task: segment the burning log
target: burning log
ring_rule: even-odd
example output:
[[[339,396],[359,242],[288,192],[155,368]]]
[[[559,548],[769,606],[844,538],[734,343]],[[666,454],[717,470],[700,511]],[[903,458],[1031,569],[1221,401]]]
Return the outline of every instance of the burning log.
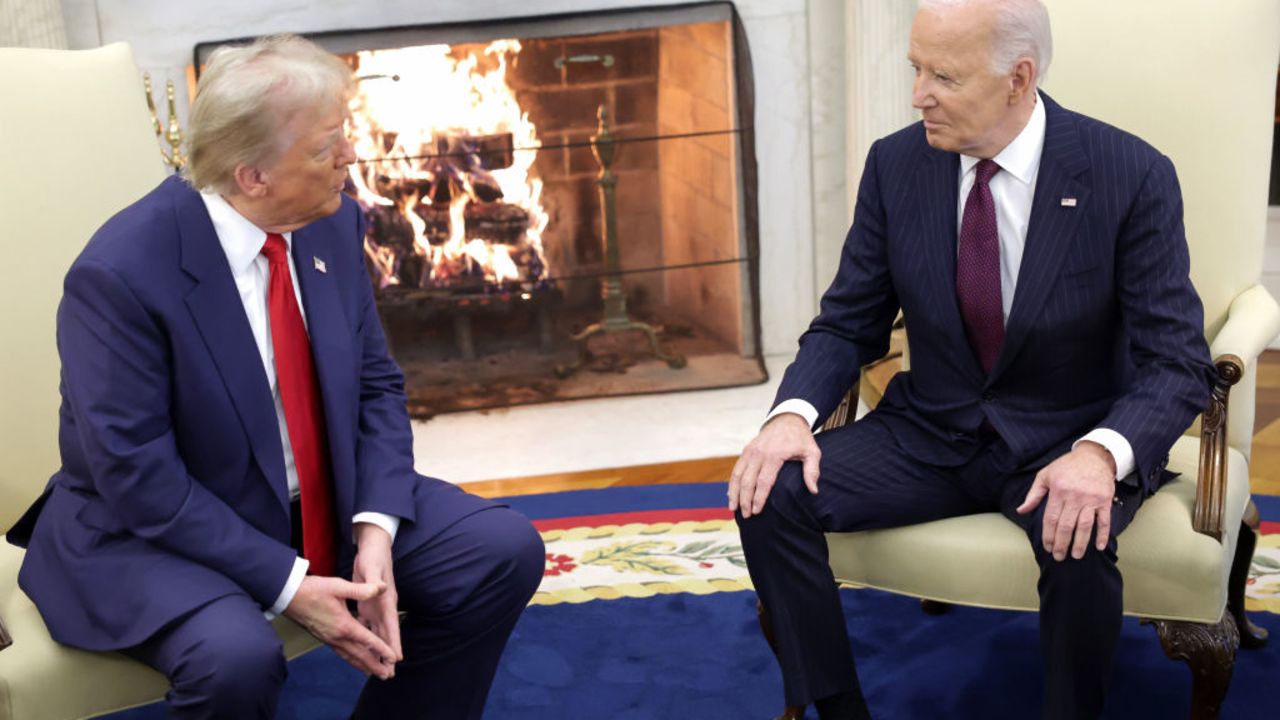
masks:
[[[479,239],[511,245],[522,243],[529,224],[529,216],[527,211],[516,205],[505,203],[477,203],[472,202],[465,207],[465,235],[467,239]]]

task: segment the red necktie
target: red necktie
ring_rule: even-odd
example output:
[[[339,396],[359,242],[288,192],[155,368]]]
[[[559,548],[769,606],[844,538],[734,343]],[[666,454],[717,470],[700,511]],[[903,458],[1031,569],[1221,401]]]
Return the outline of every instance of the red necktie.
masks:
[[[993,197],[988,182],[1001,169],[992,160],[984,159],[977,163],[975,181],[966,202],[961,225],[957,263],[956,290],[968,338],[985,372],[990,373],[1000,352],[1005,333],[1002,302],[999,243]]]
[[[336,549],[337,527],[331,486],[326,431],[319,387],[308,337],[297,302],[288,263],[288,249],[282,234],[269,233],[262,251],[269,261],[270,277],[267,295],[277,380],[299,483],[302,522],[303,554],[310,562],[310,574],[333,577],[336,573]]]

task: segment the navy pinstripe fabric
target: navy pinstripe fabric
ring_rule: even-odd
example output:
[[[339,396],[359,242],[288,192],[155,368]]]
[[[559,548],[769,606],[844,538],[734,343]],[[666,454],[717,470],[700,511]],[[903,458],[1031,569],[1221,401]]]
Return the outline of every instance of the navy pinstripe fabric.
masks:
[[[954,466],[967,462],[979,446],[977,432],[986,417],[1025,468],[1047,463],[1090,429],[1106,426],[1122,434],[1133,446],[1139,483],[1151,490],[1157,485],[1170,446],[1206,404],[1213,372],[1202,330],[1203,309],[1189,278],[1189,255],[1183,228],[1180,189],[1171,162],[1139,138],[1063,108],[1044,94],[1046,135],[1023,258],[1003,347],[991,374],[984,374],[966,339],[955,293],[956,207],[959,156],[931,148],[919,123],[876,142],[869,155],[859,190],[854,220],[843,247],[837,275],[782,382],[776,399],[803,398],[813,404],[824,419],[856,380],[859,367],[885,354],[893,317],[902,308],[911,344],[912,368],[893,379],[878,410],[905,451],[935,465]]]

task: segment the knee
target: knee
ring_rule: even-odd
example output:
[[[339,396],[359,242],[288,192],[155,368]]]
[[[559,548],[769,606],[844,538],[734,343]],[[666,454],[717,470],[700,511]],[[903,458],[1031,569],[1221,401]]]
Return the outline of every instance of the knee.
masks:
[[[1092,540],[1082,557],[1077,559],[1069,551],[1064,559],[1058,561],[1051,552],[1046,551],[1041,543],[1037,540],[1035,546],[1036,558],[1040,567],[1042,583],[1051,582],[1083,590],[1091,586],[1118,576],[1117,558],[1113,543],[1103,550],[1098,551]]]
[[[803,498],[809,494],[804,484],[802,466],[801,462],[792,461],[783,464],[770,490],[760,513],[744,520],[740,511],[734,514],[740,529],[744,532],[763,530],[764,526],[771,526],[779,515],[793,520],[805,514],[802,506]]]
[[[288,672],[282,644],[268,625],[263,632],[250,634],[218,633],[206,638],[190,651],[178,668],[173,681],[175,691],[188,695],[205,698],[214,709],[213,715],[219,717],[269,717],[273,715],[279,693]]]
[[[542,579],[546,565],[545,546],[540,535],[527,518],[513,511],[502,509],[503,517],[497,522],[491,523],[486,536],[487,553],[495,574],[500,580],[498,586],[504,588],[512,603],[523,606],[536,591]]]
[[[527,602],[537,589],[544,575],[546,564],[545,546],[540,534],[527,519],[521,516],[514,533],[514,537],[509,547],[509,555],[514,568],[512,573],[518,580],[518,586],[524,589],[522,602]]]

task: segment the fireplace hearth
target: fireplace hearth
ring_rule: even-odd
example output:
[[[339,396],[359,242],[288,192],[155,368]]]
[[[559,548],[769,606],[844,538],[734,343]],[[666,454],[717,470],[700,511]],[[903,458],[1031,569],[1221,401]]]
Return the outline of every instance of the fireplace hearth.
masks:
[[[751,67],[744,34],[729,2],[695,5],[450,25],[315,34],[311,37],[347,59],[359,78],[351,129],[359,157],[347,187],[369,219],[365,247],[370,278],[394,356],[405,370],[411,412],[416,416],[554,400],[723,387],[766,380],[759,342],[758,240]],[[609,159],[599,158],[602,114],[607,120]],[[198,63],[219,42],[197,46]]]

